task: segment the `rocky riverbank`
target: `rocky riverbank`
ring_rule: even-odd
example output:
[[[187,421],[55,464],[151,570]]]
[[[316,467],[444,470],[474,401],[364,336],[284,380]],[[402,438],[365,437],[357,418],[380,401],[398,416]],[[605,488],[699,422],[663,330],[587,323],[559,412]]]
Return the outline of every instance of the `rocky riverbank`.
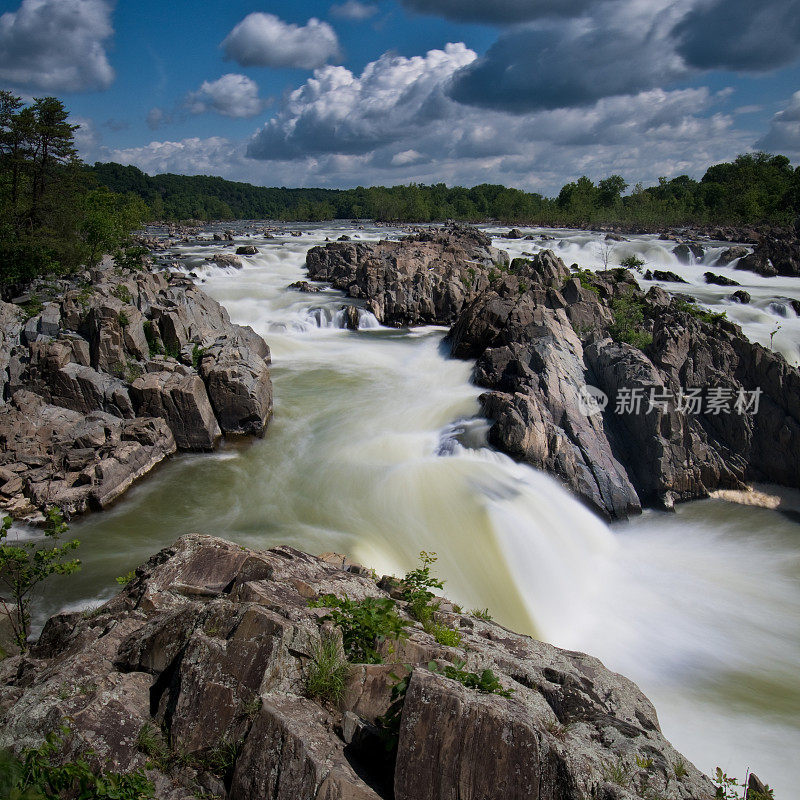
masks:
[[[182,276],[118,266],[108,258],[99,267],[69,280],[39,281],[13,303],[0,303],[0,509],[21,520],[38,521],[44,508],[54,504],[70,515],[108,506],[137,480],[174,452],[214,450],[223,435],[261,435],[272,413],[272,395],[267,344],[250,328],[231,324],[227,311]]]
[[[620,268],[596,274],[568,267],[549,250],[509,264],[507,255],[492,248],[490,238],[473,229],[454,228],[423,233],[398,242],[371,244],[334,243],[310,250],[307,261],[310,278],[329,281],[352,296],[363,298],[381,323],[397,325],[427,323],[452,325],[448,338],[454,356],[477,359],[475,381],[491,391],[481,397],[485,415],[491,419],[490,442],[511,456],[556,475],[596,510],[609,517],[622,517],[648,506],[671,507],[675,502],[703,497],[715,489],[742,489],[749,481],[766,481],[796,487],[800,484],[800,373],[776,353],[748,341],[737,326],[657,287],[642,293],[632,273]],[[586,385],[600,389],[608,405],[587,411]]]
[[[66,719],[71,728],[62,757],[68,759],[90,750],[94,766],[118,771],[145,770],[161,799],[184,800],[198,796],[243,800],[269,798],[316,800],[454,800],[458,798],[564,800],[629,800],[647,796],[707,800],[715,795],[711,782],[672,748],[662,735],[654,707],[631,681],[606,669],[596,658],[557,648],[510,631],[483,616],[466,613],[442,599],[434,622],[459,636],[452,646],[443,644],[410,615],[397,582],[331,555],[318,559],[287,547],[255,552],[212,537],[190,535],[152,557],[117,596],[92,612],[60,614],[50,619],[31,653],[0,661],[0,745],[20,750],[37,744]],[[331,596],[397,614],[404,634],[374,639],[378,654],[365,663],[353,655],[351,628],[330,622]],[[324,640],[351,654],[339,703],[323,700],[309,678],[319,665]]]

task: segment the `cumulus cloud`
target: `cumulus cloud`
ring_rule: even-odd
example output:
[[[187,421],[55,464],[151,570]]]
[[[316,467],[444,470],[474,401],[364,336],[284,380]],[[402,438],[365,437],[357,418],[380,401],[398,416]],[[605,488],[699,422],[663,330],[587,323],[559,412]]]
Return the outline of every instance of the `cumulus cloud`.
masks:
[[[339,4],[334,4],[330,10],[332,15],[344,19],[355,21],[362,21],[370,18],[374,16],[378,13],[378,7],[371,3],[363,3],[358,0],[346,0],[346,2]]]
[[[477,55],[463,44],[448,44],[444,50],[432,50],[424,56],[409,58],[388,54],[369,64],[358,77],[344,67],[327,67],[316,70],[313,77],[288,96],[279,112],[253,137],[248,150],[250,157],[265,159],[286,159],[313,153],[365,153],[414,130],[429,117],[435,117],[434,108],[444,82],[458,70],[472,62]]]
[[[622,4],[595,7],[592,19],[570,20],[547,26],[531,24],[513,27],[500,36],[483,57],[456,76],[450,89],[450,96],[465,104],[512,111],[520,113],[532,110],[587,106],[604,97],[633,94],[672,83],[689,74],[682,58],[667,43],[674,24],[685,12],[685,0],[681,0],[655,14],[652,4],[631,1]]]
[[[312,17],[304,27],[288,23],[272,14],[256,12],[248,15],[236,25],[221,45],[227,58],[235,61],[241,66],[289,67],[307,69],[314,69],[340,57],[339,43],[335,30],[327,23]]]
[[[24,0],[17,10],[0,15],[0,81],[22,90],[66,91],[73,92],[106,88],[114,81],[114,71],[109,62],[105,51],[106,41],[114,34],[111,22],[112,0]]]
[[[416,12],[440,16],[459,22],[477,22],[501,24],[514,23],[549,17],[566,17],[579,15],[598,0],[494,0],[490,2],[483,0],[400,0],[404,6]]]
[[[765,136],[756,143],[757,148],[764,151],[783,154],[793,157],[800,157],[800,91],[794,93],[786,108],[773,116],[769,129]]]
[[[697,4],[675,28],[674,34],[678,42],[678,51],[690,65],[699,69],[724,69],[742,71],[765,71],[791,63],[800,56],[800,0],[712,0]]]
[[[191,113],[197,114],[213,111],[222,115],[235,118],[248,118],[259,114],[268,103],[259,97],[259,88],[255,81],[244,75],[228,73],[213,82],[205,81],[197,91],[188,94],[185,105]]]
[[[223,137],[212,137],[205,139],[194,137],[176,141],[154,141],[142,147],[107,150],[108,159],[125,165],[134,165],[151,174],[170,172],[185,174],[230,174],[231,167],[235,166],[241,155],[242,146]]]

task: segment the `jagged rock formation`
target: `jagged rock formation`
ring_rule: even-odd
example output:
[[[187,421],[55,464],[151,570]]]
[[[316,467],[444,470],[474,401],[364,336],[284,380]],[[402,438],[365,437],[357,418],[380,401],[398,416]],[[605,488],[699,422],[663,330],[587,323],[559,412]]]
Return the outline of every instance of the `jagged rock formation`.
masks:
[[[474,381],[492,391],[481,397],[484,413],[492,421],[489,442],[513,457],[556,475],[596,510],[609,517],[623,517],[647,505],[670,507],[676,502],[705,496],[712,490],[742,488],[747,481],[767,481],[795,487],[800,484],[800,374],[779,355],[747,340],[737,326],[702,311],[654,286],[645,296],[631,273],[621,269],[575,275],[551,251],[543,251],[530,260],[516,259],[510,268],[484,265],[475,273],[473,299],[465,298],[460,311],[447,304],[442,317],[436,317],[437,299],[447,295],[447,280],[458,282],[456,267],[436,261],[403,297],[403,319],[447,324],[457,315],[448,337],[455,357],[477,359]],[[358,264],[381,264],[381,282],[364,282],[364,289],[378,291],[377,307],[385,307],[385,286],[397,284],[392,268],[408,277],[420,263],[417,240],[407,242],[408,259],[401,243],[393,243],[391,259],[385,259],[383,242],[372,257],[369,245],[359,245]],[[329,256],[309,253],[311,264],[335,264],[343,284],[363,273],[349,270],[337,249]],[[581,397],[587,385],[603,390],[609,401],[603,412],[588,413]],[[677,407],[678,396],[693,389],[701,390],[700,406]],[[750,402],[758,391],[758,413],[736,413],[736,401]],[[727,413],[713,407],[710,397],[727,397]],[[449,252],[463,252],[450,243],[455,232],[441,234]],[[639,395],[639,407],[626,409],[624,397]],[[651,394],[672,399],[650,407]]]
[[[367,299],[366,307],[382,323],[388,325],[451,324],[466,305],[489,285],[488,270],[508,265],[508,254],[492,247],[490,238],[474,228],[454,227],[424,231],[400,241],[382,241],[376,244],[337,242],[312,248],[306,256],[309,279],[329,282],[352,297]]]
[[[19,305],[0,303],[0,506],[15,517],[35,520],[47,505],[57,505],[70,514],[107,506],[135,481],[176,450],[213,450],[223,434],[261,435],[272,412],[268,346],[252,329],[231,324],[227,311],[183,277],[120,269],[110,261],[74,280],[33,286],[25,297],[28,313]]]
[[[762,236],[751,254],[744,255],[736,265],[737,269],[752,271],[762,276],[769,277],[777,275],[795,277],[800,276],[800,231],[795,229]]]
[[[89,614],[71,613],[51,617],[30,654],[0,661],[0,746],[33,747],[65,717],[71,720],[70,754],[91,748],[96,764],[122,771],[146,767],[160,799],[185,800],[198,795],[235,800],[454,800],[465,797],[486,800],[632,800],[648,792],[685,800],[710,800],[715,790],[708,779],[680,756],[662,736],[654,707],[631,681],[606,669],[596,658],[558,648],[512,632],[491,621],[463,614],[444,601],[436,616],[463,636],[460,647],[444,647],[408,616],[401,600],[396,608],[409,625],[407,639],[380,645],[386,663],[351,665],[340,706],[307,697],[308,674],[322,636],[342,635],[309,600],[330,593],[355,600],[389,597],[368,570],[335,559],[321,560],[287,547],[255,552],[212,537],[189,535],[152,557],[119,595]],[[489,668],[510,696],[480,692],[442,674],[444,666],[465,659],[464,670],[478,674]],[[385,718],[395,698],[391,692],[405,675],[409,679],[392,726]]]

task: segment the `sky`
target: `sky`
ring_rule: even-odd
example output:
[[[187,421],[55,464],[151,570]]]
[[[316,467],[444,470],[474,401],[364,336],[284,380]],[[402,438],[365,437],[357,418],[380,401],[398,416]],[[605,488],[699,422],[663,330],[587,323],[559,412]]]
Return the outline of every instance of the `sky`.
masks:
[[[800,163],[800,0],[339,0],[207,1],[197,0],[0,0],[0,84],[27,99],[54,94],[62,99],[80,128],[76,136],[83,159],[136,165],[148,173],[211,174],[268,186],[348,187],[416,182],[469,185],[499,183],[549,195],[584,174],[595,180],[617,172],[631,184],[684,174],[700,177],[709,165],[755,149],[784,154]]]

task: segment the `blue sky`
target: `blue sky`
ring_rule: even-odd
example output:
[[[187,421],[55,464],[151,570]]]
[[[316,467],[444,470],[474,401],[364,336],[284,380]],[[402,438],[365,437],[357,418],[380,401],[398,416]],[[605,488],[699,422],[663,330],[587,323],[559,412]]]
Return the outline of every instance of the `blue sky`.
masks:
[[[304,0],[268,2],[61,0],[0,0],[0,84],[28,98],[52,93],[62,98],[78,124],[81,153],[86,160],[113,160],[136,165],[150,173],[214,174],[264,185],[339,187],[410,182],[502,183],[549,194],[584,173],[596,179],[617,171],[631,183],[684,173],[700,176],[707,165],[753,149],[767,149],[800,161],[800,0],[511,0]]]

